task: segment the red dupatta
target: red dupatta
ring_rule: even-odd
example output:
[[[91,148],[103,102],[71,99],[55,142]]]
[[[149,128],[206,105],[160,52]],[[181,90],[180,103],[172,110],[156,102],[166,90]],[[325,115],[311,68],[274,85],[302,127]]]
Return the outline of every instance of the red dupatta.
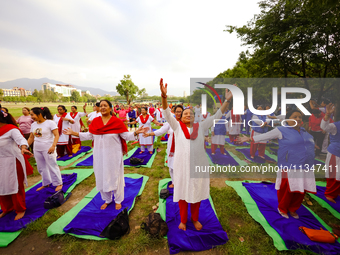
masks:
[[[241,118],[240,115],[235,115],[233,114],[233,110],[231,110],[231,114],[232,122],[239,122]]]
[[[23,136],[24,138],[24,136],[19,128],[14,125],[10,124],[6,124],[0,128],[0,136],[4,135],[4,134],[13,129],[18,129]],[[29,162],[28,160],[29,156],[29,155],[24,154],[23,156],[24,158],[26,169],[26,174],[28,175],[32,175],[33,173],[33,168]]]
[[[157,108],[157,109],[160,113],[160,118],[164,118],[162,116],[162,112],[160,108]]]
[[[105,126],[104,124],[101,117],[93,119],[89,127],[89,132],[95,135],[113,134],[117,134],[125,132],[128,132],[128,130],[123,122],[115,116],[112,116]],[[127,145],[125,139],[124,139],[120,137],[122,145],[122,151],[124,156],[127,152]]]
[[[64,112],[60,118],[58,122],[58,132],[60,136],[62,133],[62,129],[63,117],[64,119],[67,114],[67,112]]]
[[[194,140],[196,139],[198,135],[199,123],[194,123],[193,126],[193,132],[190,134],[186,125],[181,121],[179,121],[180,126],[186,138],[187,139]],[[173,157],[175,150],[175,134],[173,134],[172,144],[171,147],[169,157]]]
[[[148,122],[149,116],[148,114],[145,118],[144,118],[142,114],[139,116],[139,117],[142,123],[142,124],[146,124],[147,120]]]

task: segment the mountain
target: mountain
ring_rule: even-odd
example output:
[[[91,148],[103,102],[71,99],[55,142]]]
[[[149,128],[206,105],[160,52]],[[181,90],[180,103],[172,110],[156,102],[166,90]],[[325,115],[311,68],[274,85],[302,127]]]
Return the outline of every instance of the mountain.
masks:
[[[34,89],[41,90],[42,88],[42,84],[44,83],[59,84],[69,84],[64,82],[49,79],[45,77],[45,78],[36,79],[22,78],[4,82],[0,82],[0,88],[9,89],[16,87],[25,88],[23,89],[34,91]],[[110,92],[97,88],[88,87],[75,85],[71,84],[76,88],[82,90],[89,90],[92,95],[96,95],[98,94],[102,96],[105,94],[115,95],[118,93],[110,91],[112,92]]]

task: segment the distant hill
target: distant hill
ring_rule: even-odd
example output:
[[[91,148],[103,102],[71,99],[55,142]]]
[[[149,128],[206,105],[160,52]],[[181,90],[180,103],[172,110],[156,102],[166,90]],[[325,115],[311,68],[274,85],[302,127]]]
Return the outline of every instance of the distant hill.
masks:
[[[33,93],[34,89],[41,90],[41,86],[43,83],[60,84],[69,84],[67,83],[46,78],[35,79],[23,78],[19,78],[21,79],[17,79],[9,81],[4,82],[0,82],[0,88],[9,89],[13,88],[14,87],[21,87],[27,90],[31,90]],[[118,93],[114,92],[110,92],[103,90],[99,88],[95,88],[89,87],[79,86],[71,84],[72,85],[76,88],[82,90],[89,90],[92,95],[96,95],[98,94],[102,96],[105,94],[109,94],[114,96]]]

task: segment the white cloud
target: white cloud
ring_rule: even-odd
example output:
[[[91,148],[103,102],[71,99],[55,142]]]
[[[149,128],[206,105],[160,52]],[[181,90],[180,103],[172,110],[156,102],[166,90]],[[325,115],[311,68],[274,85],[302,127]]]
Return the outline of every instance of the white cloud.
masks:
[[[169,94],[182,95],[184,90],[189,91],[190,77],[213,77],[234,65],[240,52],[245,49],[240,46],[241,42],[236,36],[223,32],[226,24],[242,26],[259,11],[256,1],[250,0],[237,1],[230,3],[230,1],[158,1],[154,0],[132,1],[79,0],[69,1],[64,0],[54,1],[37,0],[33,1],[0,1],[0,82],[20,78],[38,78],[45,77],[78,85],[100,87],[108,91],[112,91],[124,74],[131,74],[133,80],[138,86],[146,88],[149,94],[158,93],[159,78],[163,77],[169,85]]]

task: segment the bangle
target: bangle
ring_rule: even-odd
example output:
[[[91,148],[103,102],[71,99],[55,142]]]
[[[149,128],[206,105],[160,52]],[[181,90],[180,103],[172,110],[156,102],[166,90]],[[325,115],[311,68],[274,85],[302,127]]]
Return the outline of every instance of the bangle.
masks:
[[[164,98],[167,98],[167,95],[164,96],[163,94],[160,95]]]

